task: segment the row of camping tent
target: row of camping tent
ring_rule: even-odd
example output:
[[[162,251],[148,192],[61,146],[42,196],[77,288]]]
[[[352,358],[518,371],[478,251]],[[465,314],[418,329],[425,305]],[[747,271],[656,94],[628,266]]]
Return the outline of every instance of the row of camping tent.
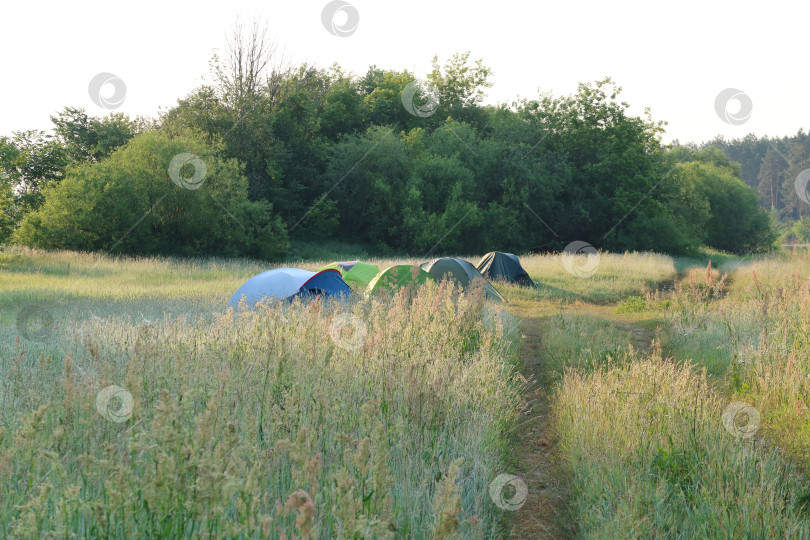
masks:
[[[385,290],[392,290],[410,285],[419,285],[431,280],[440,281],[446,279],[454,282],[461,288],[465,288],[479,279],[483,284],[485,294],[488,299],[500,302],[505,299],[487,279],[505,281],[533,287],[537,286],[523,269],[516,255],[492,251],[483,257],[477,267],[463,259],[446,257],[432,260],[419,266],[395,265],[381,271],[378,266],[360,261],[336,262],[321,268],[314,272],[295,268],[279,268],[266,271],[251,278],[238,289],[228,302],[228,306],[237,307],[244,298],[245,306],[252,306],[264,299],[293,299],[297,297],[315,295],[338,296],[352,294],[352,289],[365,289],[370,295]]]

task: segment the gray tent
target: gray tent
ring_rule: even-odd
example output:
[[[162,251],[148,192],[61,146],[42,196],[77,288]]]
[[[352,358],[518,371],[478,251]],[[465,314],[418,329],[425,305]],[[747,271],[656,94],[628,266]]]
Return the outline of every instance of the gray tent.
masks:
[[[453,281],[462,288],[465,288],[473,283],[477,279],[482,280],[487,299],[498,301],[505,301],[504,297],[486,279],[472,264],[467,261],[462,259],[445,257],[447,258],[439,258],[422,264],[421,268],[426,271],[438,281],[445,279]]]

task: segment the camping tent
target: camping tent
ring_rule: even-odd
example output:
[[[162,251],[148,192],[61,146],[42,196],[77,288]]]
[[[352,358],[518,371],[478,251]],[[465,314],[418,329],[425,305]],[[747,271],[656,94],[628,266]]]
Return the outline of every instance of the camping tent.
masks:
[[[414,266],[406,265],[396,265],[388,268],[376,275],[372,281],[368,284],[367,291],[373,294],[385,289],[394,290],[410,285],[414,285],[418,286],[430,280],[435,281],[435,278],[426,271]]]
[[[343,279],[350,285],[362,287],[366,287],[371,280],[379,273],[379,267],[375,265],[358,261],[343,261],[336,262],[318,269],[320,271],[331,269],[339,270]]]
[[[513,254],[500,252],[490,252],[484,256],[478,264],[477,269],[487,278],[493,280],[501,280],[531,287],[536,287],[536,283],[532,280],[528,274],[523,268],[517,256]]]
[[[448,279],[453,281],[463,288],[472,284],[476,278],[483,281],[486,295],[488,299],[499,301],[504,301],[503,297],[472,264],[465,260],[456,258],[439,258],[422,264],[421,268],[438,280]]]
[[[237,307],[244,295],[246,299],[246,305],[253,306],[264,298],[271,298],[279,300],[315,294],[323,294],[329,296],[351,295],[351,290],[341,277],[339,272],[333,269],[315,272],[291,268],[280,268],[266,271],[251,278],[243,284],[229,300],[227,307]]]

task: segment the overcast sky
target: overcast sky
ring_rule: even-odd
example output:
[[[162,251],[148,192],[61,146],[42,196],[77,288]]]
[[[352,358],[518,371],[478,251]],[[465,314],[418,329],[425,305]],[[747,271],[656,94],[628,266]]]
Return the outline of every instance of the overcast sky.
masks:
[[[326,0],[141,1],[137,2],[80,1],[32,2],[4,2],[0,8],[0,49],[3,55],[0,109],[0,136],[22,129],[50,129],[49,116],[67,106],[83,107],[94,116],[110,112],[91,101],[87,86],[97,73],[110,72],[126,83],[126,96],[118,111],[134,115],[155,116],[204,81],[213,49],[223,46],[225,34],[237,18],[263,17],[274,37],[295,61],[306,61],[326,68],[335,62],[358,75],[374,64],[381,68],[408,69],[424,77],[435,53],[442,61],[456,52],[469,51],[494,70],[488,103],[538,96],[538,89],[560,95],[575,92],[577,83],[612,76],[624,89],[622,96],[637,114],[649,106],[654,119],[668,121],[666,140],[703,142],[721,134],[730,139],[750,134],[783,136],[810,128],[810,3],[792,0],[761,2],[761,7],[751,8],[750,3],[682,0],[674,3],[619,1],[542,2],[501,0],[497,2],[348,0],[360,18],[356,29],[344,38],[331,34],[321,21]],[[715,110],[716,97],[727,88],[739,89],[750,99],[751,113],[746,121],[746,98],[728,103],[729,124]],[[351,7],[335,14],[337,28],[351,22]]]

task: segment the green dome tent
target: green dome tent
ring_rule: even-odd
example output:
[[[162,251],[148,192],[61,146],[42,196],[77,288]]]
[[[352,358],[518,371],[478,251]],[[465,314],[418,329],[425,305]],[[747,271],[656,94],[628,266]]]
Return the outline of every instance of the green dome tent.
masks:
[[[475,279],[480,279],[484,284],[486,298],[492,300],[500,302],[506,300],[495,288],[472,264],[465,260],[456,258],[439,258],[422,264],[421,268],[426,271],[436,279],[440,281],[444,279],[453,280],[460,288],[465,288],[474,283]]]
[[[388,268],[377,274],[372,281],[368,284],[367,291],[372,294],[380,292],[382,290],[396,290],[402,287],[413,285],[419,286],[428,281],[435,281],[435,278],[427,272],[416,266],[406,265],[396,265]]]
[[[356,287],[366,287],[371,280],[379,273],[379,267],[375,265],[358,261],[342,261],[336,262],[318,269],[320,271],[331,269],[337,270],[341,273],[341,277],[351,286]]]
[[[500,280],[518,284],[524,286],[533,287],[537,286],[522,266],[517,256],[513,254],[501,252],[490,252],[484,256],[478,264],[477,269],[487,278],[493,280]]]

